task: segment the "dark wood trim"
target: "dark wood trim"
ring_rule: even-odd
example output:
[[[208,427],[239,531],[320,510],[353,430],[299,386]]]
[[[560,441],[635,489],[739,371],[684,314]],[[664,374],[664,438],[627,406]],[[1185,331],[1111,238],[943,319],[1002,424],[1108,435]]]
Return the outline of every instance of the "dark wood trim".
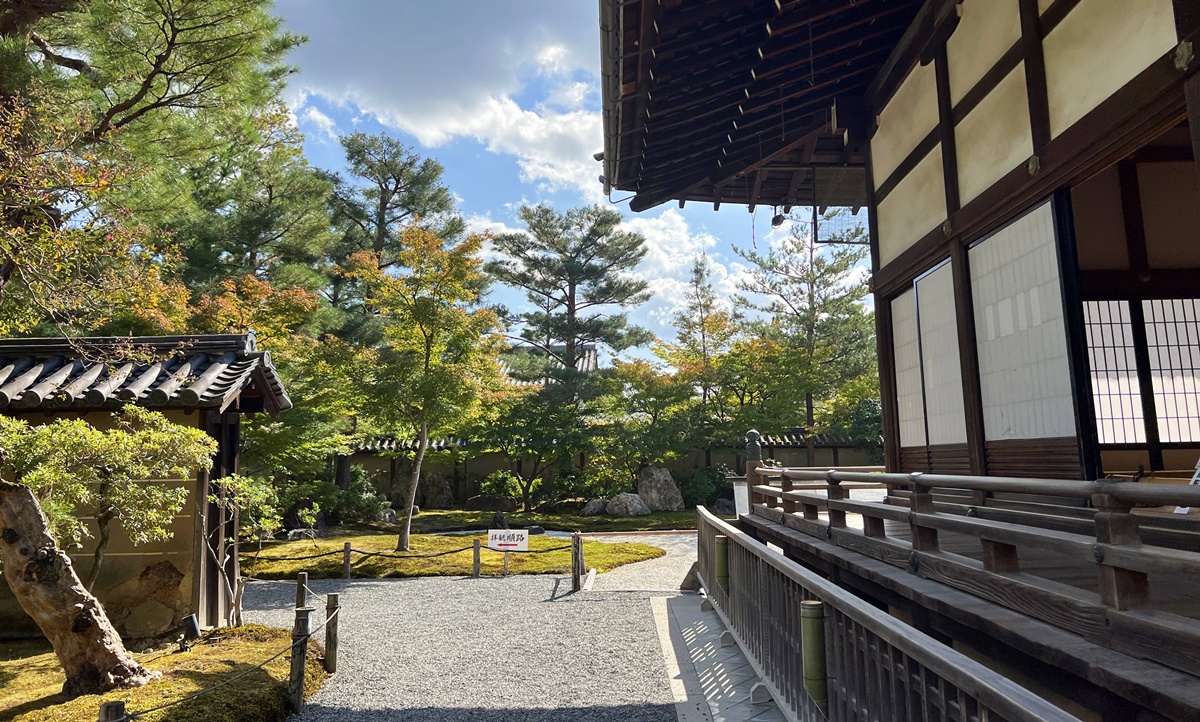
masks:
[[[1042,37],[1049,35],[1058,24],[1079,4],[1080,0],[1057,0],[1051,6],[1047,8],[1040,18],[1043,30]]]
[[[1130,269],[1137,277],[1148,277],[1149,263],[1141,196],[1136,162],[1125,160],[1117,164],[1125,235]]]
[[[899,184],[932,150],[941,141],[941,132],[940,127],[935,126],[917,145],[875,191],[876,203],[881,203]]]
[[[1185,75],[1174,66],[1174,51],[1170,51],[1048,144],[1040,155],[1040,171],[1032,176],[1024,166],[1013,169],[949,218],[959,243],[968,243],[1007,223],[1058,188],[1089,176],[1128,155],[1186,117],[1183,89]],[[888,295],[904,287],[934,259],[946,254],[948,242],[941,228],[935,228],[874,275],[875,291]]]
[[[867,106],[874,116],[890,100],[914,66],[927,63],[926,49],[938,37],[944,40],[952,32],[958,21],[958,5],[962,0],[926,0],[918,13],[868,87],[865,95]]]
[[[948,63],[946,47],[944,43],[935,50],[934,60],[939,119],[938,127],[942,153],[944,179],[947,213],[952,214],[961,207],[960,198],[954,123],[952,117],[952,106]]]
[[[973,475],[983,475],[987,473],[985,461],[986,454],[981,384],[970,278],[968,253],[964,247],[956,243],[951,245],[951,259],[956,310],[956,315],[968,451],[970,459],[969,473]]]
[[[876,342],[880,388],[882,427],[884,444],[885,468],[890,471],[900,469],[900,449],[892,324],[891,301],[875,294]],[[875,198],[874,183],[869,143],[864,143],[866,159],[867,207],[872,274],[879,269],[879,249],[877,203]]]
[[[929,466],[932,473],[952,475],[954,474],[965,475],[969,474],[972,466],[971,454],[967,444],[962,443],[958,444],[941,444],[928,446]]]
[[[1082,470],[1078,441],[1074,436],[1060,438],[1012,439],[987,441],[986,450],[989,473],[997,476],[1034,478],[1077,479],[1088,475]]]
[[[1123,300],[1200,298],[1200,268],[1192,269],[1166,269],[1152,270],[1143,278],[1129,271],[1085,271],[1080,273],[1081,293],[1083,300]]]
[[[1151,470],[1164,470],[1164,464],[1161,441],[1157,420],[1157,411],[1154,396],[1154,389],[1143,305],[1141,301],[1129,301],[1129,309],[1132,341],[1134,350],[1145,430],[1146,445],[1150,458]]]
[[[1098,478],[1101,471],[1090,367],[1082,300],[1079,291],[1079,270],[1073,208],[1070,189],[1064,188],[1056,191],[1051,200],[1051,208],[1054,220],[1066,338],[1076,425],[1075,451],[1083,478]]]
[[[1033,142],[1034,153],[1048,144],[1051,138],[1049,106],[1045,62],[1042,44],[1043,36],[1038,4],[1038,0],[1019,0],[1019,7],[1022,33],[1021,42],[1023,49],[1024,66]]]
[[[1178,39],[1183,39],[1200,29],[1200,0],[1172,0]]]

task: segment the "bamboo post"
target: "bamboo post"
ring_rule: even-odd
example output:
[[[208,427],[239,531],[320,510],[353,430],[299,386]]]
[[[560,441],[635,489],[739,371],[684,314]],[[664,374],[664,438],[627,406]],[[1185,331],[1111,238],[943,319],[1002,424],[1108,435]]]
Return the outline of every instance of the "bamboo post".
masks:
[[[326,672],[330,674],[336,674],[338,650],[338,626],[340,606],[339,594],[332,593],[327,595],[325,634],[325,648],[324,667]]]
[[[472,577],[476,578],[480,577],[481,571],[481,541],[478,537],[474,539],[473,562],[473,566]]]
[[[714,549],[715,553],[715,576],[717,584],[728,593],[729,587],[728,554],[728,536],[721,534],[717,534],[714,539],[715,543]]]
[[[827,690],[823,603],[815,600],[801,601],[801,628],[802,662],[804,677],[804,687],[809,696],[822,712],[827,712]]]
[[[290,709],[295,713],[302,712],[304,701],[304,684],[307,649],[307,643],[310,633],[310,625],[312,608],[308,607],[296,608],[296,616],[292,636],[291,664],[288,691],[288,700]]]
[[[113,701],[111,702],[106,702],[102,704],[99,712],[98,722],[117,722],[126,719],[125,703],[122,701]]]
[[[351,579],[352,572],[351,567],[351,559],[352,549],[351,542],[345,542],[343,549],[343,571],[345,579]]]
[[[307,606],[307,586],[308,576],[307,572],[300,572],[297,576],[296,603],[296,608],[302,608]]]

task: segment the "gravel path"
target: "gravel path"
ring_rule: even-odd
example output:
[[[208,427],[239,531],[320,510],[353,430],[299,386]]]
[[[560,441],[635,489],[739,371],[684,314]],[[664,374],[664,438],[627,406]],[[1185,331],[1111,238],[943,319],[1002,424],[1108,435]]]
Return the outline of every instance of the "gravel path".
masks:
[[[589,539],[607,542],[638,542],[660,547],[667,551],[666,556],[651,560],[623,566],[602,574],[598,574],[593,587],[593,591],[641,591],[678,592],[680,584],[697,558],[696,534],[633,535],[589,536]]]
[[[340,592],[343,609],[340,627],[339,670],[308,705],[296,722],[392,722],[548,722],[552,720],[674,722],[676,715],[648,594],[594,592],[570,595],[570,579],[548,575],[501,578],[429,578],[390,580],[317,580],[309,583],[316,594]],[[292,625],[295,585],[287,582],[257,582],[246,588],[246,620],[285,627]]]

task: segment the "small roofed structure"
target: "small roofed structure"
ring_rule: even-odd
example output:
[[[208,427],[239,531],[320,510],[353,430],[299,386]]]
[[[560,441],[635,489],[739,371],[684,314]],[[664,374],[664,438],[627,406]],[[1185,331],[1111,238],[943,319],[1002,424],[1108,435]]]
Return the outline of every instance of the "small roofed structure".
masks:
[[[171,524],[172,539],[135,546],[115,524],[103,567],[92,592],[100,599],[118,632],[129,638],[151,638],[177,628],[184,617],[194,613],[202,626],[220,626],[232,605],[216,557],[223,560],[230,579],[239,575],[235,548],[227,548],[227,540],[236,539],[237,517],[209,500],[221,493],[219,480],[240,470],[241,414],[263,412],[275,414],[293,407],[268,353],[258,348],[254,333],[149,337],[54,339],[0,339],[0,413],[42,423],[53,417],[82,418],[100,429],[112,427],[113,413],[129,403],[161,412],[174,423],[203,429],[219,443],[212,467],[191,479],[156,479],[152,482],[189,489],[188,499]],[[6,584],[0,581],[0,639],[39,636],[38,630],[16,602]],[[96,545],[94,537],[68,552],[80,577],[88,575]],[[86,524],[92,523],[85,510],[81,511]]]

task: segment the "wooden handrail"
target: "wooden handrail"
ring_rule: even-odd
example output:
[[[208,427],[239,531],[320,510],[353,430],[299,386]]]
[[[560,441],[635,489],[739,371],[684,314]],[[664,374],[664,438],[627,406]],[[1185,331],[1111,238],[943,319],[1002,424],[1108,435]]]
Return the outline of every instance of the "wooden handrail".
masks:
[[[700,507],[698,511],[703,536],[707,526],[768,564],[806,592],[859,625],[865,630],[971,697],[990,710],[1013,722],[1079,722],[1077,718],[1007,678],[898,620],[778,553]],[[724,602],[725,594],[718,594],[713,597]],[[705,584],[712,584],[712,580],[704,579]]]

